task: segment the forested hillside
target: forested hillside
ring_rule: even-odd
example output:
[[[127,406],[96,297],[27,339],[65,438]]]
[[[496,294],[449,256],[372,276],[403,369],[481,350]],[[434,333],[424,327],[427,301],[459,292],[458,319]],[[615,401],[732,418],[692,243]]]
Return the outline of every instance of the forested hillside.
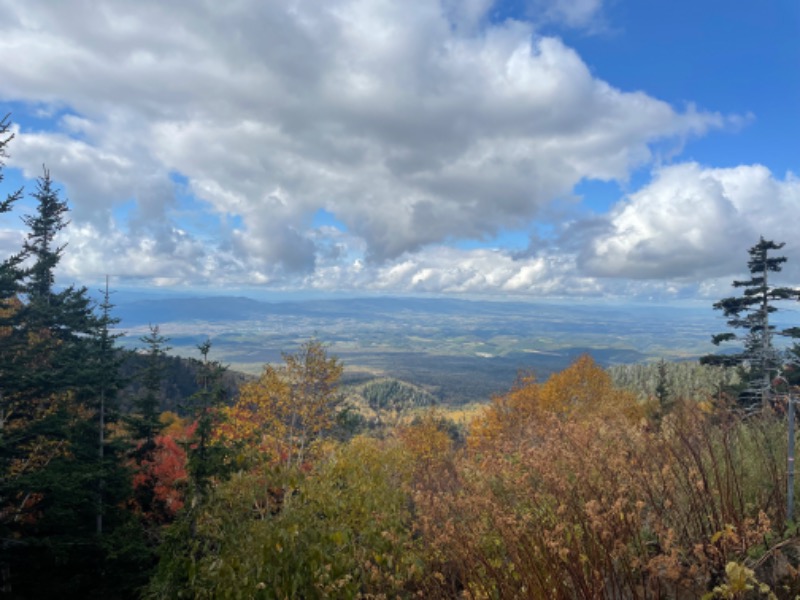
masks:
[[[188,399],[199,391],[197,361],[181,357],[165,354],[159,358],[161,378],[158,394],[159,410],[174,412],[182,416],[185,412]],[[149,359],[146,353],[139,351],[120,350],[120,374],[125,385],[119,392],[119,405],[121,410],[125,412],[132,410],[136,398],[141,395],[145,384],[139,375],[145,370]],[[246,374],[226,369],[222,376],[221,382],[226,395],[232,403],[237,394],[239,386],[253,377]]]

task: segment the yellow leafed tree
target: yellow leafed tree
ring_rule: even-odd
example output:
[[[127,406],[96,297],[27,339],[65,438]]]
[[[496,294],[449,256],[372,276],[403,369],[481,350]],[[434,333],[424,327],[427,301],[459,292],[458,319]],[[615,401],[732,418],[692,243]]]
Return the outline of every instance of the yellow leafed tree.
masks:
[[[338,385],[344,367],[337,358],[329,356],[324,345],[317,340],[310,340],[301,346],[296,354],[283,354],[284,364],[279,366],[266,365],[261,375],[257,380],[244,384],[240,389],[239,399],[235,405],[228,409],[226,422],[219,432],[221,438],[228,441],[255,444],[263,450],[274,453],[273,459],[277,459],[287,464],[302,463],[309,443],[334,425],[339,398]]]
[[[614,386],[610,376],[606,370],[597,365],[589,355],[583,354],[568,369],[552,375],[541,387],[538,404],[540,409],[567,416],[578,417],[582,415],[611,414],[620,414],[634,419],[643,416],[642,408],[637,402],[634,394]]]
[[[564,418],[581,420],[597,416],[620,417],[636,420],[644,416],[644,408],[632,393],[615,387],[608,373],[594,362],[590,355],[582,355],[570,367],[553,375],[544,383],[537,383],[532,375],[523,376],[515,387],[507,394],[494,398],[490,406],[471,425],[470,446],[477,447],[485,441],[501,438],[515,438],[523,432],[530,421],[546,414],[557,415]]]

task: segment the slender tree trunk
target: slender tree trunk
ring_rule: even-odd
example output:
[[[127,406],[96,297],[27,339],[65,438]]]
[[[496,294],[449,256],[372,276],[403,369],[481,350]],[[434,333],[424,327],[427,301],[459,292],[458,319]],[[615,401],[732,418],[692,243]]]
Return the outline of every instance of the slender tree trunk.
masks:
[[[794,519],[794,490],[795,468],[795,415],[794,396],[790,393],[788,396],[788,402],[787,411],[788,423],[787,430],[788,434],[787,481],[787,502],[786,515],[787,527],[793,523]]]
[[[104,460],[104,438],[105,416],[105,390],[101,390],[99,413],[99,444],[98,453],[100,472],[100,478],[98,482],[98,491],[96,521],[96,533],[101,536],[103,532],[103,494],[104,482],[103,478]]]
[[[98,442],[99,474],[97,497],[96,532],[98,536],[102,535],[103,529],[104,462],[106,389],[105,377],[109,374],[102,373],[99,403],[99,421]],[[101,341],[100,356],[101,366],[105,366],[105,361],[112,350],[108,342],[109,338],[108,325],[110,300],[109,283],[108,275],[106,274],[103,310],[103,329],[101,333]]]
[[[766,252],[764,253],[763,272],[762,307],[763,321],[762,344],[762,409],[765,410],[769,407],[770,401],[771,378],[770,377],[771,347],[771,338],[769,326],[768,297],[768,269]]]

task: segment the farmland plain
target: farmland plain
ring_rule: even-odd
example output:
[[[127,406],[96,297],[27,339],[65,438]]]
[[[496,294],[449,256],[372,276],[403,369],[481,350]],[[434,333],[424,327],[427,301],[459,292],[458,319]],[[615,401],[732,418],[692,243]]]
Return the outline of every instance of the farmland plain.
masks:
[[[532,371],[540,378],[564,367],[582,353],[589,353],[603,366],[656,360],[690,360],[713,350],[709,335],[721,328],[721,319],[708,307],[637,304],[530,302],[384,297],[319,299],[270,302],[245,297],[207,296],[120,300],[115,313],[121,318],[122,345],[135,348],[150,324],[158,324],[176,355],[194,356],[197,344],[210,338],[215,357],[237,370],[257,374],[265,363],[279,362],[283,352],[292,352],[304,341],[314,336],[324,342],[346,367],[345,382],[359,382],[375,377],[392,377],[422,386],[446,404],[482,401],[511,387],[520,370]]]

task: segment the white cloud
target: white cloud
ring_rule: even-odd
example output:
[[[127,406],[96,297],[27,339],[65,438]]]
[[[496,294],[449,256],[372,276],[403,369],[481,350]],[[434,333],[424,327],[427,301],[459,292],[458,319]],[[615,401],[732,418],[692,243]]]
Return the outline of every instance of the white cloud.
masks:
[[[42,165],[46,166],[55,180],[64,185],[68,193],[75,221],[79,223],[92,223],[102,231],[111,226],[113,208],[135,198],[137,209],[130,225],[163,223],[168,209],[174,205],[175,191],[163,166],[156,163],[139,148],[122,148],[113,144],[93,144],[62,133],[21,133],[15,125],[16,138],[12,143],[12,155],[9,165],[20,167],[27,179],[42,176]],[[94,128],[86,119],[66,117],[67,130],[88,130]]]
[[[757,165],[723,169],[705,168],[693,162],[662,168],[656,172],[653,181],[618,204],[609,215],[606,229],[590,239],[581,258],[581,268],[590,275],[608,277],[701,279],[746,271],[746,249],[758,242],[759,236],[790,243],[786,250],[797,256],[800,249],[790,247],[796,235],[796,224],[800,218],[800,182],[791,175],[782,181],[774,178],[767,168]],[[787,275],[800,274],[800,270],[791,263]]]
[[[0,256],[3,260],[10,256],[19,252],[23,243],[24,239],[23,235],[17,230],[1,228],[0,231]]]
[[[362,290],[382,292],[488,294],[504,293],[509,294],[544,296],[596,296],[603,290],[595,279],[581,276],[575,271],[573,258],[565,256],[515,258],[506,251],[486,249],[463,250],[444,246],[434,246],[379,265],[365,266],[356,260],[343,269],[340,264],[319,268],[306,282],[311,288],[328,290],[347,289],[349,285]]]
[[[379,289],[512,291],[598,288],[593,278],[560,279],[546,258],[522,264],[509,256],[448,251],[441,245],[457,239],[489,239],[502,229],[525,229],[553,199],[568,196],[581,179],[626,180],[633,169],[653,162],[653,143],[684,139],[724,125],[726,117],[689,108],[683,112],[642,92],[624,92],[593,76],[579,55],[558,39],[537,34],[537,26],[546,21],[587,28],[602,10],[599,0],[552,0],[529,3],[538,21],[490,23],[491,2],[353,0],[266,2],[251,0],[184,5],[146,0],[102,3],[0,0],[7,28],[0,40],[0,99],[32,103],[61,117],[56,131],[23,131],[14,142],[10,164],[36,176],[43,161],[64,185],[75,211],[69,268],[76,276],[103,271],[180,281],[304,282],[314,286],[347,285]],[[584,263],[593,275],[650,275],[647,265],[632,267],[631,247],[663,254],[654,226],[636,210],[613,221],[640,233],[600,239]],[[348,229],[344,243],[312,228],[313,217],[322,208]],[[186,179],[186,190],[195,196],[188,216],[171,173]],[[114,211],[133,199],[136,210],[124,218]]]
[[[74,282],[100,281],[108,274],[117,280],[134,284],[177,285],[188,286],[199,283],[222,288],[231,284],[241,285],[250,269],[229,252],[217,250],[210,252],[203,242],[178,229],[162,229],[154,235],[145,234],[133,237],[115,229],[101,232],[89,223],[81,225],[72,225],[64,236],[69,245],[61,261],[60,269],[62,277]]]

